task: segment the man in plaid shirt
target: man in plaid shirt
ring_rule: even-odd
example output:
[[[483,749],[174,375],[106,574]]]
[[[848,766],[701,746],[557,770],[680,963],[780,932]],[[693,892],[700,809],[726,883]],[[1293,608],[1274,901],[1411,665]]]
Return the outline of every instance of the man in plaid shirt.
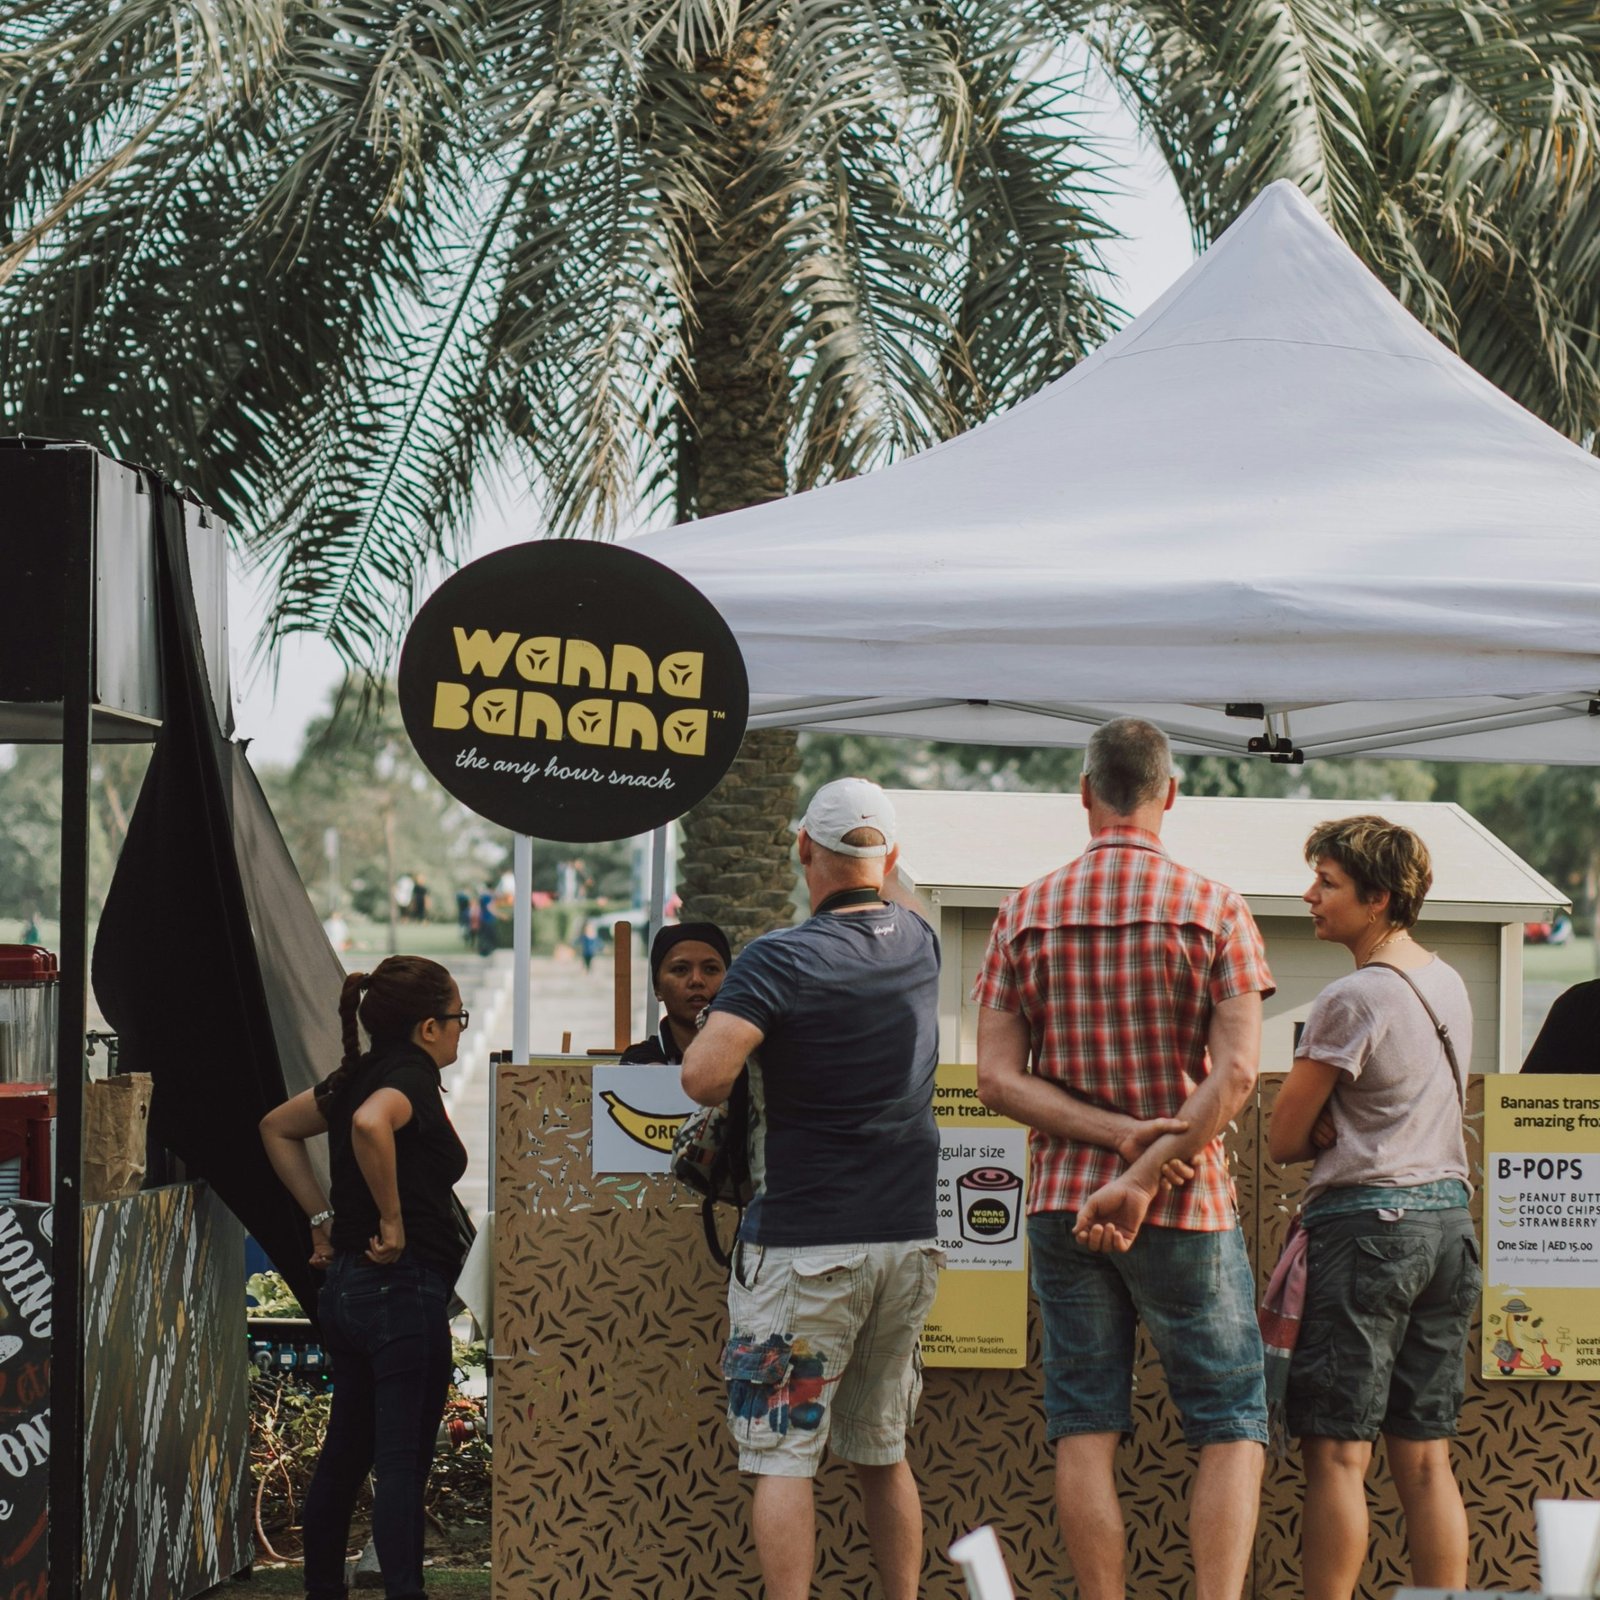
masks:
[[[1141,1319],[1151,1333],[1189,1444],[1200,1452],[1189,1523],[1199,1600],[1239,1600],[1257,1516],[1267,1423],[1253,1285],[1220,1134],[1255,1089],[1263,999],[1274,991],[1258,930],[1239,895],[1171,861],[1158,835],[1177,792],[1166,737],[1150,723],[1127,717],[1101,726],[1089,741],[1082,787],[1092,838],[1083,856],[1012,895],[1000,908],[979,980],[978,1091],[985,1105],[1030,1126],[1029,1244],[1033,1284],[1044,1327],[1046,1436],[1055,1444],[1058,1517],[1082,1600],[1124,1600],[1125,1538],[1113,1474],[1117,1440],[1130,1430],[1134,1332]],[[1172,1177],[1193,1176],[1163,1192],[1163,1170]]]

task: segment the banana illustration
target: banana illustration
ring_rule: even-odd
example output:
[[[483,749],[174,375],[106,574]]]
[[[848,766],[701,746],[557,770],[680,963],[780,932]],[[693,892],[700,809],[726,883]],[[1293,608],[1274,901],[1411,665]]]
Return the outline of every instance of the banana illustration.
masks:
[[[628,1137],[649,1149],[663,1152],[670,1151],[674,1135],[686,1119],[687,1113],[663,1113],[643,1111],[624,1102],[613,1091],[605,1090],[601,1095],[613,1120]]]

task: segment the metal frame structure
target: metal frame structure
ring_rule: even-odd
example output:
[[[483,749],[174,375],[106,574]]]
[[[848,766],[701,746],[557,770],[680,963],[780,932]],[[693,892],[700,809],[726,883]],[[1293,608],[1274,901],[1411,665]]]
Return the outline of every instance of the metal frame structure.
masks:
[[[81,1590],[84,1500],[83,1369],[82,1128],[84,1097],[84,1054],[89,976],[88,920],[89,796],[95,686],[95,525],[87,515],[62,540],[64,584],[62,716],[60,967],[56,1079],[57,1104],[52,1268],[51,1435],[48,1536],[50,1600],[77,1600]]]

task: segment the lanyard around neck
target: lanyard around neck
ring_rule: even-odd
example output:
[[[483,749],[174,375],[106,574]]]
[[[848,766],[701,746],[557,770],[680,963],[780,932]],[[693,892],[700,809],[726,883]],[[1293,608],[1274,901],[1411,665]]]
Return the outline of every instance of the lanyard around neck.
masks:
[[[813,915],[820,915],[852,907],[873,904],[884,904],[881,893],[877,888],[859,887],[837,891],[815,908]]]

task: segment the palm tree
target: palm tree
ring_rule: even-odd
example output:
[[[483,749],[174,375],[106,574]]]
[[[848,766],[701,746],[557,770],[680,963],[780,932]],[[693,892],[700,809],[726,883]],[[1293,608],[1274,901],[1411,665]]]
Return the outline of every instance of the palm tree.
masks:
[[[1092,7],[1045,0],[234,0],[13,0],[0,27],[0,400],[10,429],[87,438],[161,468],[230,514],[248,548],[278,575],[272,637],[316,629],[357,669],[380,674],[409,615],[418,572],[457,555],[476,483],[498,461],[527,473],[550,533],[608,535],[623,520],[711,515],[869,468],[1007,407],[1068,367],[1116,325],[1099,259],[1108,177],[1073,117],[1087,73],[1110,77],[1163,151],[1203,242],[1273,178],[1295,180],[1416,313],[1496,382],[1574,438],[1592,439],[1599,418],[1596,19],[1576,0],[1141,0]],[[751,736],[728,782],[687,821],[685,900],[744,938],[787,916],[793,737]]]

